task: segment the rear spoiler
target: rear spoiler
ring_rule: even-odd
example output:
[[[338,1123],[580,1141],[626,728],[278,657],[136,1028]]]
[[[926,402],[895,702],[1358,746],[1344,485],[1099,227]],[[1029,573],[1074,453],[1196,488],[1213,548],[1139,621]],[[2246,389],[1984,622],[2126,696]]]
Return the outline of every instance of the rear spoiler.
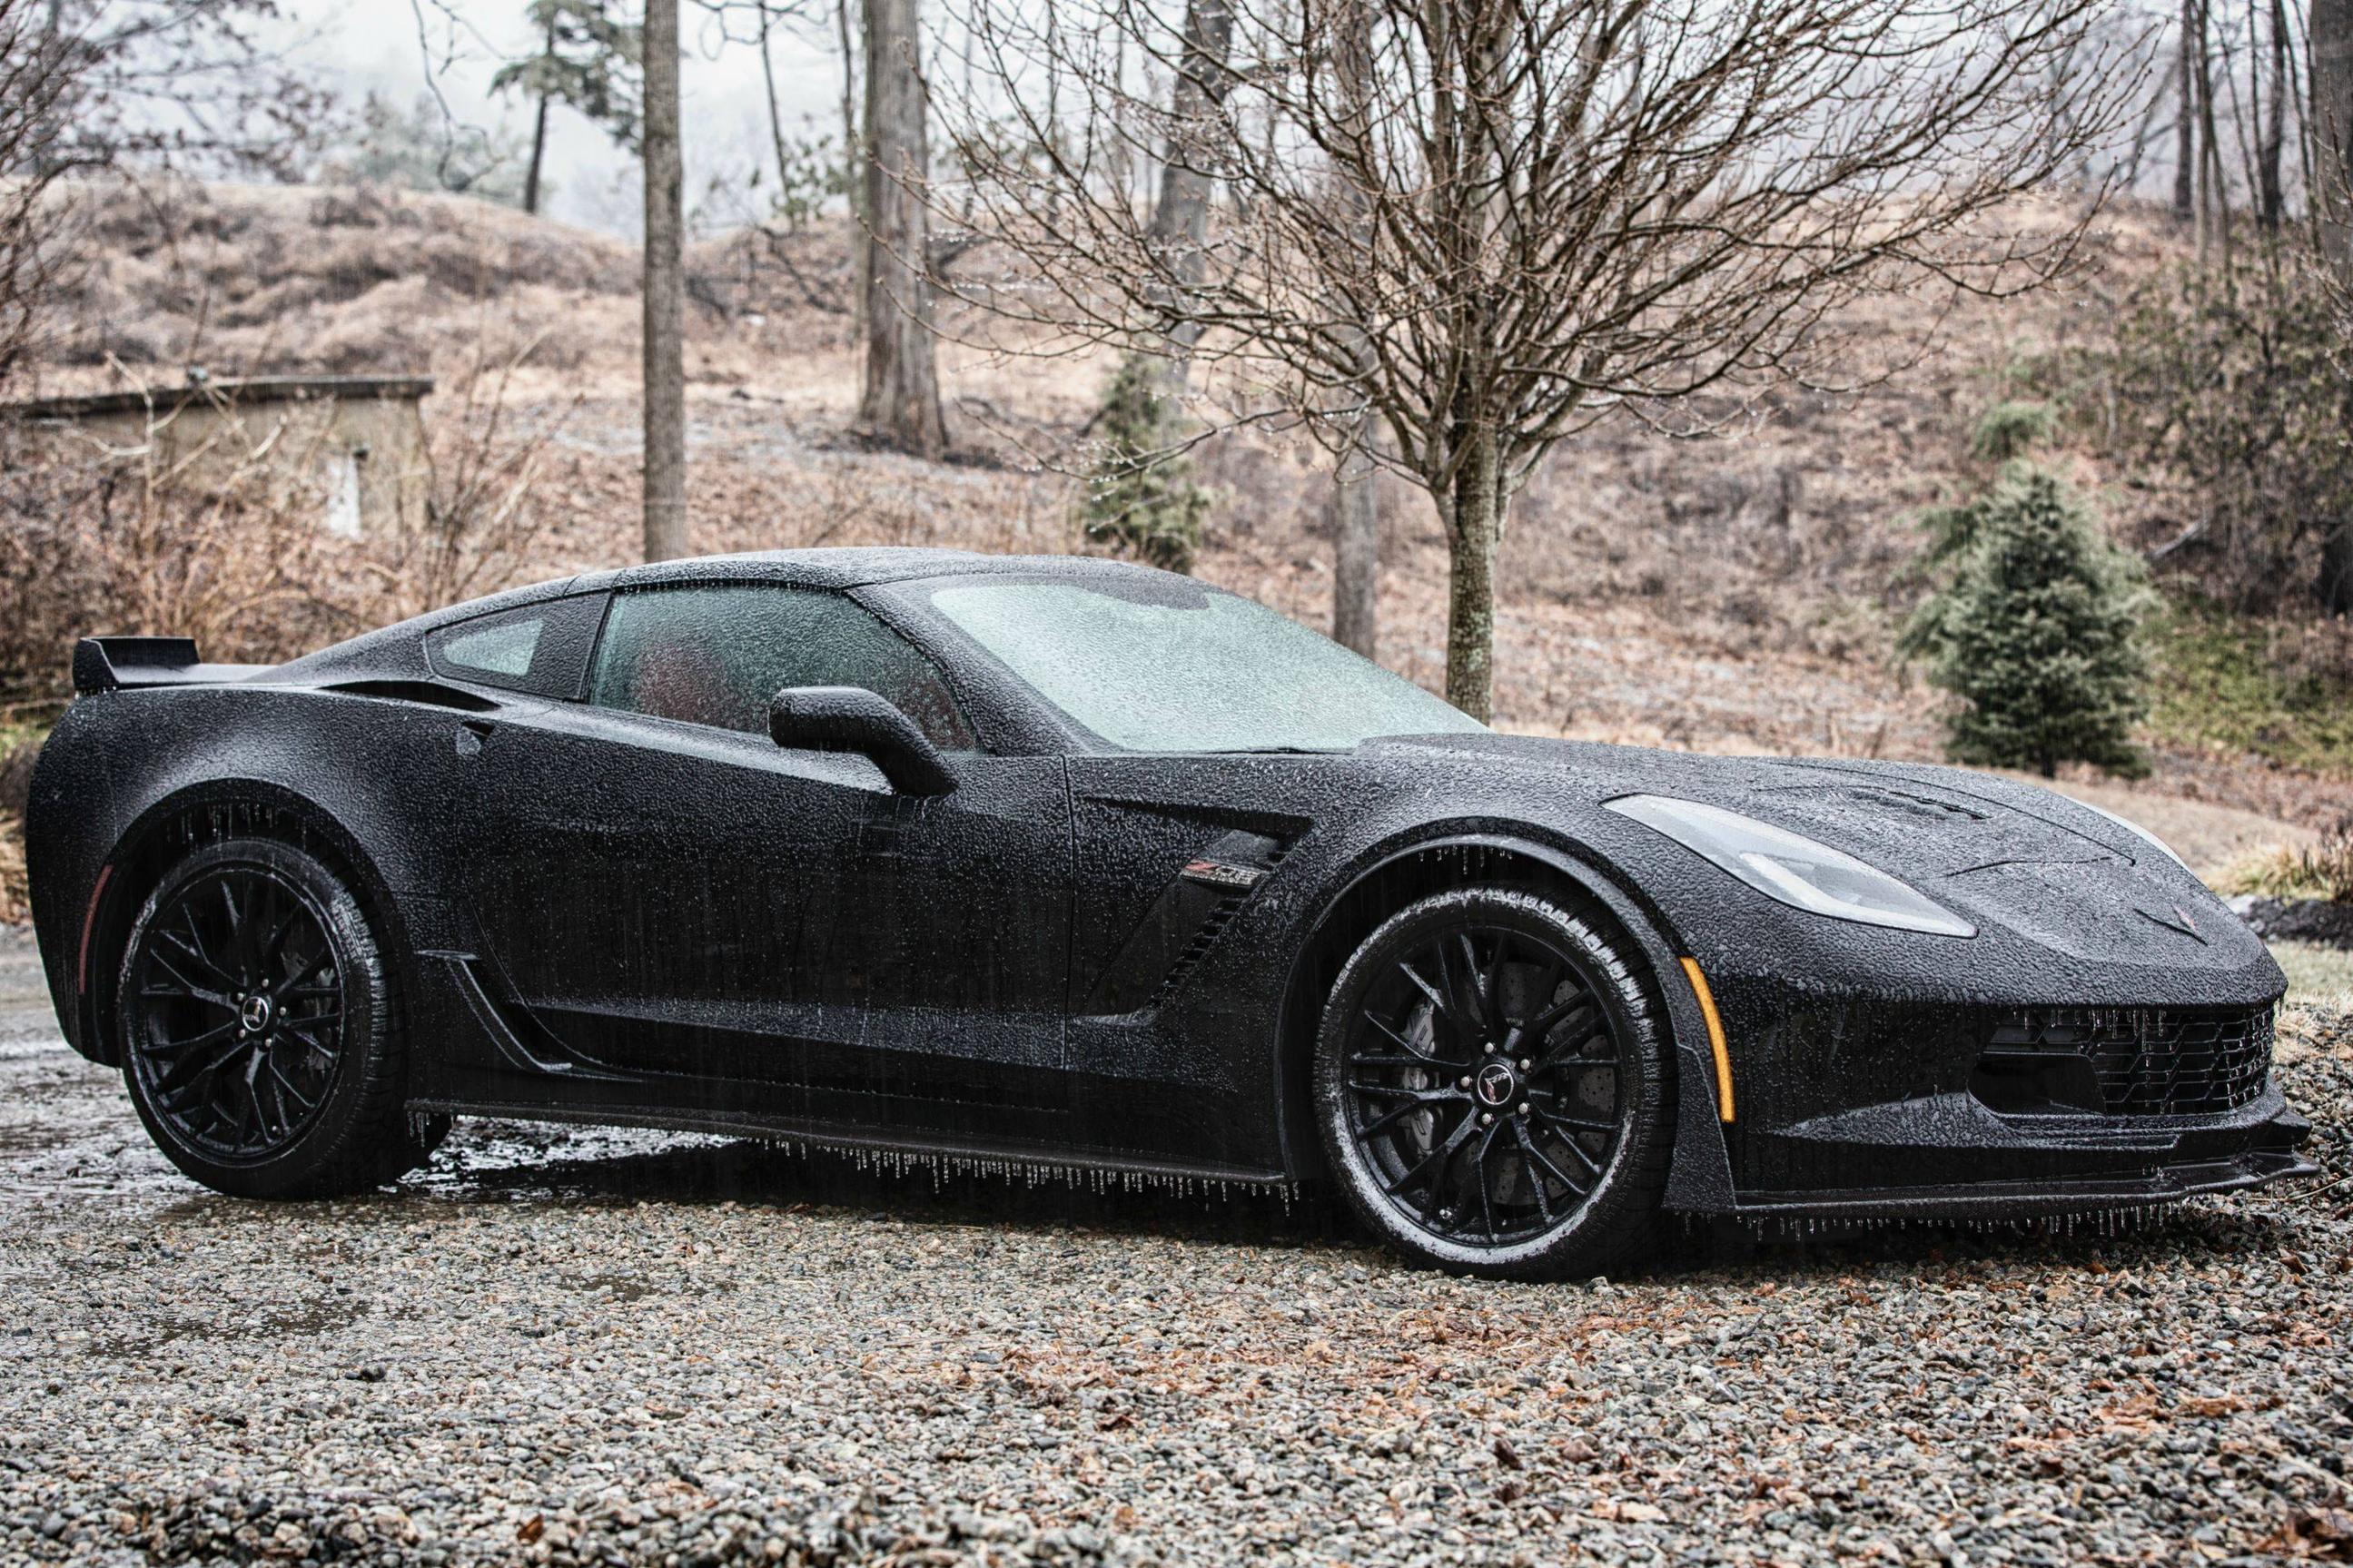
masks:
[[[73,681],[78,693],[89,694],[121,689],[230,682],[247,679],[271,667],[201,663],[194,638],[165,637],[106,637],[79,639],[73,659]]]

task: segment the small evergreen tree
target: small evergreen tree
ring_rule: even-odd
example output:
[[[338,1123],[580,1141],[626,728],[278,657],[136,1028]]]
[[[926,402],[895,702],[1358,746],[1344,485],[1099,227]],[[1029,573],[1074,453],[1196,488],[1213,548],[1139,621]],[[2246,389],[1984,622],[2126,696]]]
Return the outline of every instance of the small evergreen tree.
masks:
[[[2026,457],[2031,448],[2049,439],[2056,426],[2056,416],[2047,404],[2012,400],[1997,404],[1981,416],[1971,437],[1971,456],[1983,463],[2000,464]]]
[[[2145,709],[2146,660],[2137,626],[2147,598],[2139,563],[2102,537],[2083,503],[2049,470],[2013,461],[1988,494],[1965,506],[1931,514],[1928,567],[1941,581],[1905,629],[1904,649],[1927,662],[1932,681],[1963,700],[1947,721],[1950,753],[1957,761],[1984,765],[2031,767],[2051,777],[2061,763],[2078,760],[2131,777],[2147,773],[2147,763],[2129,737]]]
[[[547,194],[542,177],[552,105],[565,104],[604,130],[623,148],[638,153],[643,89],[643,26],[628,18],[632,8],[620,0],[530,0],[526,13],[542,46],[534,56],[503,65],[491,79],[491,92],[502,96],[518,90],[535,101],[533,125],[522,202],[526,210],[537,215]]]
[[[486,129],[450,122],[429,94],[418,93],[406,111],[396,102],[371,90],[361,104],[355,138],[327,159],[322,169],[329,180],[467,195],[503,205],[518,204],[522,178],[522,150],[517,140],[501,127]]]
[[[605,131],[620,146],[635,153],[638,148],[642,106],[643,27],[631,18],[640,7],[615,0],[530,0],[526,10],[533,31],[543,38],[541,49],[531,57],[505,64],[492,76],[490,91],[500,96],[518,91],[530,98],[566,105]]]
[[[1155,566],[1188,574],[1198,557],[1211,497],[1196,479],[1190,457],[1164,450],[1172,424],[1162,366],[1145,355],[1129,354],[1115,374],[1098,420],[1101,452],[1090,474],[1080,518],[1087,538],[1110,544]]]

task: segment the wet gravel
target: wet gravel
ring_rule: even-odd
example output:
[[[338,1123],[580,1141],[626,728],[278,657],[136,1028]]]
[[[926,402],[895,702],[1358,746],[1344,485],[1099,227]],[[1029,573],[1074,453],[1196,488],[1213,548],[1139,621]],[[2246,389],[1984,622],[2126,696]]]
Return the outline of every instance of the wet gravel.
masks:
[[[115,1082],[54,1040],[23,938],[0,933],[0,1561],[1106,1563],[2217,1562],[2353,1556],[2353,1031],[2334,1015],[2294,1018],[2281,1076],[2325,1131],[2320,1183],[2192,1207],[2126,1237],[1904,1232],[1835,1244],[1699,1237],[1644,1279],[1541,1288],[1464,1282],[1402,1268],[1303,1209],[1155,1191],[1115,1194],[860,1169],[715,1141],[467,1124],[427,1177],[369,1200],[277,1207],[212,1199],[179,1180],[148,1147]]]

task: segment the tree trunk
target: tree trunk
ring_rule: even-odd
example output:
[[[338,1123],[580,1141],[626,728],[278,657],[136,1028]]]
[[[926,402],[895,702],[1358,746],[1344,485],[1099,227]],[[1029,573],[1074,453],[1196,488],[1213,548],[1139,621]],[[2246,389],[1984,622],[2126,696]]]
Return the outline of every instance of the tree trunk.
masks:
[[[926,96],[920,68],[917,0],[867,0],[864,58],[866,79],[864,142],[866,360],[858,426],[870,441],[930,458],[942,455],[948,446],[936,375],[933,289],[928,276],[928,216],[916,188],[928,173]]]
[[[1467,14],[1462,36],[1433,42],[1432,53],[1459,61],[1450,72],[1432,72],[1443,219],[1440,234],[1448,264],[1471,283],[1449,312],[1448,346],[1456,365],[1449,406],[1448,520],[1450,552],[1447,699],[1482,723],[1492,718],[1493,695],[1494,574],[1505,506],[1504,455],[1495,415],[1498,364],[1496,332],[1504,304],[1486,261],[1490,246],[1514,220],[1511,174],[1516,100],[1505,69],[1510,23],[1506,7]]]
[[[777,176],[776,201],[782,203],[787,196],[788,160],[770,47],[770,16],[765,0],[759,0],[757,46],[761,58],[767,118]]]
[[[2202,213],[2201,261],[2205,257],[2204,244],[2210,239],[2220,246],[2221,266],[2227,270],[2232,262],[2230,193],[2223,163],[2219,130],[2213,55],[2211,43],[2204,29],[2209,0],[2200,0],[2201,25],[2200,60],[2200,133],[2204,161],[2201,164],[2201,209]]]
[[[1378,428],[1369,410],[1359,409],[1347,421],[1347,439],[1337,459],[1329,507],[1335,540],[1333,635],[1337,641],[1369,659],[1377,658],[1379,496],[1371,447]],[[1344,133],[1355,141],[1369,136],[1372,53],[1369,0],[1350,0],[1335,17],[1332,61],[1342,100],[1341,120]],[[1343,174],[1336,199],[1352,213],[1351,229],[1368,251],[1374,242],[1372,196],[1357,181]],[[1371,356],[1368,336],[1359,324],[1351,334],[1352,359],[1369,372]]]
[[[1223,104],[1230,85],[1229,59],[1233,20],[1230,0],[1188,0],[1179,72],[1172,89],[1170,132],[1149,233],[1150,249],[1168,274],[1155,290],[1166,300],[1166,393],[1173,399],[1184,392],[1192,351],[1203,328],[1184,298],[1205,276],[1207,227],[1214,182],[1205,165],[1218,141]]]
[[[865,165],[857,108],[857,52],[853,45],[853,31],[862,31],[862,20],[854,30],[851,20],[852,0],[836,0],[835,18],[841,65],[840,117],[842,121],[844,187],[851,224],[853,270],[851,299],[853,339],[862,334],[866,306],[866,267],[864,182]]]
[[[52,89],[44,124],[29,135],[31,149],[30,162],[35,179],[46,181],[55,176],[59,166],[56,148],[60,132],[57,123],[71,92],[70,78],[61,64],[51,64],[46,70],[37,74],[36,79],[46,78],[53,82],[61,75],[67,75],[64,90]],[[63,47],[63,0],[47,0],[40,53],[46,60],[58,61]]]
[[[2314,147],[2313,171],[2317,236],[2323,252],[2335,263],[2348,288],[2353,288],[2353,0],[2310,0],[2307,51],[2311,81],[2309,120]]]
[[[645,205],[643,364],[644,439],[644,551],[649,562],[686,554],[685,422],[682,340],[682,169],[680,128],[678,0],[647,0],[644,33],[644,118],[642,140]]]
[[[529,215],[537,216],[540,210],[542,174],[551,100],[543,93],[538,100],[535,112],[533,140],[522,199],[523,210]]]
[[[1461,462],[1441,510],[1450,542],[1450,583],[1446,696],[1456,707],[1483,722],[1492,719],[1493,692],[1494,574],[1504,517],[1503,470],[1494,431],[1479,428],[1469,433]]]
[[[2260,222],[2266,234],[2277,235],[2284,216],[2284,196],[2282,174],[2285,139],[2285,106],[2292,90],[2285,0],[2272,0],[2269,9],[2271,70],[2270,98],[2263,107],[2263,121],[2258,133],[2258,207]],[[2262,72],[2259,63],[2253,69],[2254,79],[2260,84]]]
[[[2196,171],[2197,243],[2200,265],[2210,264],[2218,237],[2225,241],[2223,263],[2227,267],[2227,191],[2220,182],[2221,162],[2214,102],[2214,84],[2206,0],[2190,0],[2195,29],[2190,36],[2193,100],[2192,109],[2197,130],[2198,150]]]
[[[535,112],[533,140],[523,195],[523,208],[527,214],[536,216],[540,208],[543,166],[550,110],[551,94],[543,89],[538,98]],[[551,10],[542,56],[543,69],[554,57],[557,34],[555,14]]]
[[[1336,641],[1370,660],[1377,658],[1378,552],[1380,528],[1377,469],[1366,447],[1374,434],[1371,421],[1359,415],[1354,444],[1338,459],[1327,506],[1335,537],[1333,635]]]
[[[2177,66],[2178,113],[2176,131],[2177,157],[2172,196],[2172,215],[2177,221],[2188,225],[2194,216],[2197,147],[2196,137],[2197,111],[2193,73],[2194,42],[2199,26],[2197,0],[2182,0]]]

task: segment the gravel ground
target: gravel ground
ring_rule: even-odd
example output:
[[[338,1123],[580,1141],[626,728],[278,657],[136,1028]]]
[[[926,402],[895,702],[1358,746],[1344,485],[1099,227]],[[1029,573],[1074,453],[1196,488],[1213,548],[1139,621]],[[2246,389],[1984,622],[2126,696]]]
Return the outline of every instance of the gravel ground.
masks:
[[[465,1125],[426,1177],[369,1200],[273,1208],[205,1196],[152,1152],[113,1080],[56,1041],[25,938],[0,931],[0,1561],[1439,1563],[1924,1561],[2051,1563],[2352,1558],[2353,1028],[2327,1011],[2294,1017],[2281,1076],[2324,1131],[2322,1182],[2186,1209],[2124,1237],[1898,1232],[1833,1245],[1700,1237],[1645,1279],[1545,1288],[1496,1286],[1412,1271],[1282,1203],[895,1174],[705,1140]]]

